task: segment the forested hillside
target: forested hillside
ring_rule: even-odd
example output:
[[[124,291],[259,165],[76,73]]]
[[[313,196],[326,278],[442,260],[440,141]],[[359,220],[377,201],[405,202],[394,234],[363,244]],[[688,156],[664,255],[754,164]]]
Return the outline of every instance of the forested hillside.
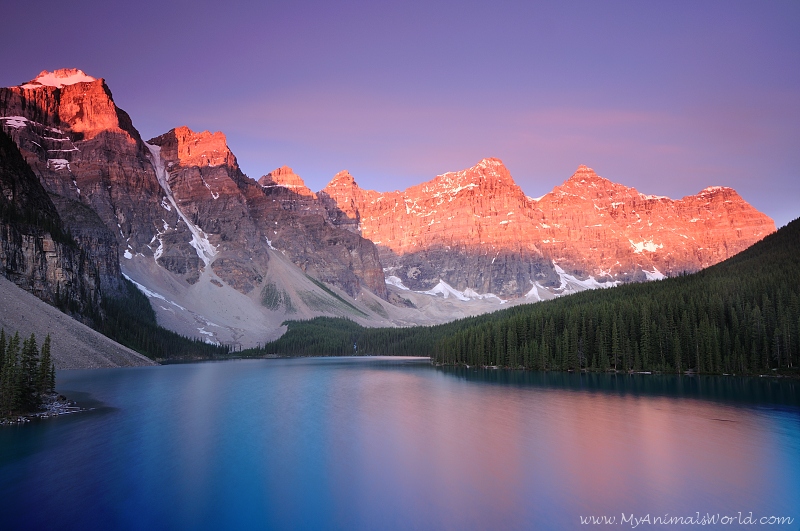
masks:
[[[519,306],[491,314],[457,321],[440,326],[399,329],[366,329],[342,319],[317,319],[306,322],[290,322],[286,335],[251,354],[318,355],[347,355],[358,354],[430,356],[437,363],[557,370],[600,370],[723,373],[761,373],[771,369],[796,370],[800,356],[800,220],[796,220],[734,257],[701,272],[656,282],[626,285],[611,289],[584,292],[547,302]]]
[[[123,296],[114,298],[110,297],[103,300],[104,318],[96,328],[102,334],[127,347],[155,360],[210,359],[227,356],[230,350],[228,346],[209,344],[200,340],[185,337],[158,325],[155,313],[147,297],[129,281],[123,278],[122,285]]]

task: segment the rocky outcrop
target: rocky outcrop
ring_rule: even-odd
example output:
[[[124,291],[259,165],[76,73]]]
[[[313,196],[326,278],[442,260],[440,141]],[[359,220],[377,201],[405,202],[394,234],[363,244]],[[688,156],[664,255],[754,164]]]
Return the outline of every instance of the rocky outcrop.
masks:
[[[303,270],[321,280],[339,287],[353,297],[364,287],[384,299],[388,296],[381,263],[377,249],[372,242],[358,234],[348,231],[333,224],[328,211],[320,200],[290,168],[283,167],[261,178],[257,186],[258,193],[248,190],[248,202],[255,218],[260,221],[270,246],[281,251]]]
[[[260,284],[268,268],[270,249],[280,251],[307,273],[323,281],[339,287],[354,297],[364,287],[383,297],[388,296],[376,247],[368,240],[333,225],[328,218],[327,211],[317,197],[289,167],[280,168],[261,178],[257,184],[242,173],[235,158],[228,148],[223,133],[196,133],[182,126],[147,142],[158,147],[165,165],[169,189],[176,206],[187,219],[185,226],[195,225],[213,250],[207,258],[208,264],[219,278],[243,293],[247,293]],[[174,255],[176,246],[159,236],[159,248],[166,249],[157,257],[160,262]],[[186,271],[204,264],[185,264]]]
[[[282,166],[259,179],[258,183],[264,188],[279,187],[285,189],[305,198],[316,199],[317,197],[305,184],[301,177],[295,173],[289,166]]]
[[[656,270],[664,274],[696,271],[719,262],[743,250],[775,230],[774,222],[747,203],[731,188],[711,187],[679,200],[639,193],[636,189],[617,184],[598,176],[592,169],[582,165],[566,182],[535,202],[535,211],[541,216],[539,237],[547,241],[547,248],[556,261],[567,263],[574,272],[586,275],[606,275],[630,281],[637,269]]]
[[[78,70],[58,70],[54,72],[43,72],[34,80],[16,87],[0,88],[0,125],[16,142],[29,165],[49,192],[83,204],[91,208],[115,236],[119,246],[131,253],[153,254],[148,246],[152,236],[165,223],[176,223],[178,217],[159,207],[163,195],[150,160],[150,154],[126,113],[115,105],[111,92],[102,79],[95,79]]]
[[[250,214],[245,192],[248,186],[257,186],[243,174],[222,133],[194,132],[184,126],[152,139],[148,143],[160,147],[160,156],[165,165],[170,202],[164,204],[179,210],[184,223],[167,229],[157,236],[159,249],[157,260],[171,271],[185,275],[190,284],[197,279],[202,268],[210,267],[219,278],[242,293],[248,293],[261,283],[269,261],[266,242]],[[208,252],[204,254],[197,249],[203,241],[207,242]],[[183,231],[195,237],[187,242],[187,237],[175,238]]]
[[[331,220],[374,241],[381,250],[381,257],[389,273],[414,290],[428,290],[443,280],[457,289],[511,296],[522,296],[537,285],[558,289],[564,272],[584,279],[590,276],[601,282],[641,280],[707,267],[737,253],[775,230],[773,221],[750,206],[730,188],[714,187],[680,200],[645,195],[597,176],[589,167],[581,166],[565,183],[539,199],[527,198],[501,162],[496,159],[485,159],[470,169],[438,176],[431,181],[400,191],[381,193],[361,189],[347,172],[338,174],[319,194],[327,206],[335,208]]]

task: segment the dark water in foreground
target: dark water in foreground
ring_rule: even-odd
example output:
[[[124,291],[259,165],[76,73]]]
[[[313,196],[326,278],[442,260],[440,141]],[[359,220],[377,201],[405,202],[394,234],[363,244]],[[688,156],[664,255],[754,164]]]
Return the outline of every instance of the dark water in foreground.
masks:
[[[797,382],[760,379],[555,374],[432,368],[426,360],[325,359],[239,361],[144,368],[59,372],[59,390],[71,398],[99,407],[97,411],[0,430],[0,529],[581,529],[580,516],[615,516],[618,524],[622,514],[654,517],[714,514],[793,517],[793,524],[766,527],[800,530],[800,411]],[[763,528],[759,525],[739,526],[738,521],[718,528]]]

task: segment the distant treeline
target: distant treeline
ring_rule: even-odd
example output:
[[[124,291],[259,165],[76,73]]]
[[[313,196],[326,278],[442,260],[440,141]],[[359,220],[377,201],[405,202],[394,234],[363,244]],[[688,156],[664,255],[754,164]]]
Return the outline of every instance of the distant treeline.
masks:
[[[0,330],[0,418],[20,413],[34,412],[40,408],[44,395],[55,391],[55,370],[51,355],[51,343],[49,334],[45,339],[39,352],[35,335],[21,341],[18,331],[8,339],[4,330]]]
[[[231,349],[227,346],[214,345],[195,339],[191,339],[166,329],[157,324],[156,316],[147,297],[130,281],[123,277],[124,295],[116,298],[105,297],[102,305],[104,316],[95,327],[101,333],[119,343],[152,359],[211,359],[227,357]]]
[[[546,302],[518,306],[502,311],[431,327],[368,329],[343,319],[319,318],[306,322],[288,322],[289,330],[279,339],[249,353],[254,354],[312,355],[349,355],[358,354],[431,356],[433,362],[457,365],[493,366],[547,370],[598,370],[721,373],[760,373],[774,368],[796,370],[800,357],[800,220],[796,220],[740,254],[695,274],[640,284],[630,284],[606,290],[588,291]]]

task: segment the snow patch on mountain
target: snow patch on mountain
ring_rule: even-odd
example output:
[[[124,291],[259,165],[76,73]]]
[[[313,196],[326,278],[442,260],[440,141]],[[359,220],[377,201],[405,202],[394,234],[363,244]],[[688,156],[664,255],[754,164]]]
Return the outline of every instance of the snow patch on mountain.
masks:
[[[145,145],[151,153],[152,163],[157,176],[158,181],[165,193],[169,201],[183,221],[185,222],[192,235],[192,239],[190,245],[195,248],[198,256],[203,262],[207,268],[215,257],[217,253],[216,249],[209,241],[205,232],[189,220],[189,219],[180,209],[175,200],[170,187],[164,161],[160,156],[161,147],[149,144],[145,142]]]
[[[635,242],[629,239],[629,241],[634,250],[634,253],[640,254],[644,252],[642,251],[654,252],[661,248],[663,248],[663,244],[656,244],[651,240],[647,240],[639,242]]]
[[[658,280],[662,280],[668,277],[661,273],[658,269],[654,267],[652,271],[642,270],[646,277],[648,281]]]
[[[4,126],[16,129],[25,128],[29,120],[27,118],[20,116],[9,116],[7,117],[0,117],[0,120],[2,120]]]
[[[529,300],[533,300],[534,302],[538,302],[544,300],[541,296],[539,292],[540,289],[546,291],[547,289],[535,282],[533,286],[523,297],[524,299]]]
[[[181,306],[176,303],[171,301],[162,295],[153,291],[149,289],[143,285],[135,281],[130,277],[124,273],[122,273],[122,276],[131,282],[144,294],[148,297],[162,300],[184,311],[187,309]]]
[[[410,288],[405,286],[400,278],[394,275],[390,275],[385,278],[385,284],[392,285],[399,288],[403,290],[410,291]]]
[[[503,299],[492,293],[480,294],[470,288],[466,288],[463,292],[456,289],[451,286],[441,279],[435,287],[430,290],[417,292],[418,293],[434,296],[442,295],[446,299],[452,297],[464,302],[472,300],[493,299],[497,299],[501,304],[508,301]]]
[[[86,75],[82,70],[74,69],[62,69],[51,72],[44,70],[33,80],[22,85],[21,88],[26,89],[33,89],[45,86],[60,88],[65,86],[79,83],[96,81],[96,78]]]
[[[65,169],[70,170],[69,161],[66,159],[47,159],[47,168],[52,169],[58,171]]]
[[[573,275],[569,274],[557,264],[553,261],[553,266],[560,280],[560,285],[556,290],[556,295],[562,295],[569,294],[591,289],[603,289],[617,286],[619,283],[618,281],[604,282],[600,282],[591,276],[584,280],[579,279]]]
[[[463,293],[457,290],[442,280],[441,279],[436,286],[430,290],[422,292],[421,293],[434,296],[441,295],[446,299],[452,296],[457,299],[463,301],[469,301],[470,299]]]
[[[466,297],[472,300],[479,299],[477,300],[490,299],[497,299],[501,304],[509,301],[501,298],[495,294],[491,293],[480,294],[476,292],[470,288],[467,288],[461,293]]]

